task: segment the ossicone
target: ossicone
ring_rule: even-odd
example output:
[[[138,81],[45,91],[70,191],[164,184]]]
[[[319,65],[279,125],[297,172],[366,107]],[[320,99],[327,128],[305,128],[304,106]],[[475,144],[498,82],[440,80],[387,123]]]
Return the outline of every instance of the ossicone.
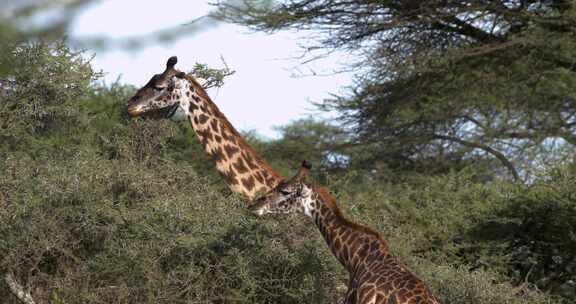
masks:
[[[296,180],[306,180],[307,177],[309,173],[309,171],[312,167],[312,165],[311,163],[307,161],[303,161],[300,168],[299,169],[294,178]]]
[[[176,64],[178,60],[177,61],[177,56],[173,56],[169,58],[167,62],[167,67],[168,69],[172,69]]]

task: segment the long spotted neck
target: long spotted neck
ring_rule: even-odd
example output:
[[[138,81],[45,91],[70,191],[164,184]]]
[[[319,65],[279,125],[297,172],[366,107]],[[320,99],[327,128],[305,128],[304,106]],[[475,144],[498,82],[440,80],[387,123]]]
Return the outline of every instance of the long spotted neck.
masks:
[[[176,92],[174,98],[180,99],[180,107],[185,113],[202,146],[208,155],[212,157],[220,174],[224,177],[231,190],[242,195],[251,202],[259,194],[268,192],[273,189],[282,181],[282,177],[272,169],[268,163],[257,155],[255,151],[250,147],[212,101],[203,88],[194,78],[188,76],[180,82],[180,87]]]
[[[353,223],[344,218],[337,206],[335,200],[328,192],[325,188],[318,187],[315,190],[307,207],[304,207],[304,212],[313,219],[331,250],[333,254],[346,269],[351,273],[355,273],[362,270],[370,265],[370,262],[389,256],[388,248],[385,242],[378,233],[364,226]]]

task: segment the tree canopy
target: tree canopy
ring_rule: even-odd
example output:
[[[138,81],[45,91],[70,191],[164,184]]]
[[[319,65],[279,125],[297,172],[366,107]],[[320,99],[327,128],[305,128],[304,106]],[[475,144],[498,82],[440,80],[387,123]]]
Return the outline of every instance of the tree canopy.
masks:
[[[354,134],[353,143],[370,146],[376,151],[374,159],[387,159],[394,166],[419,167],[418,163],[431,159],[476,160],[496,160],[509,176],[519,180],[531,168],[543,162],[565,160],[574,155],[565,149],[576,145],[576,11],[572,1],[385,1],[307,0],[263,1],[244,0],[220,2],[217,17],[265,31],[290,29],[315,31],[318,44],[308,46],[312,49],[331,50],[346,50],[356,54],[357,61],[350,66],[359,72],[348,93],[320,103],[322,109],[336,110],[344,124]]]

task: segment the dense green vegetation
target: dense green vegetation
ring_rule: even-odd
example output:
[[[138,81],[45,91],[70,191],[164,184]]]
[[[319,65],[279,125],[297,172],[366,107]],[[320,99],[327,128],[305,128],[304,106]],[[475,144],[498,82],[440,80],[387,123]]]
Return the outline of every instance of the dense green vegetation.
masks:
[[[313,161],[316,181],[329,187],[350,219],[381,231],[394,253],[429,284],[445,303],[572,303],[576,302],[576,171],[574,141],[576,132],[575,5],[570,1],[437,1],[247,0],[220,2],[218,17],[265,31],[288,29],[327,31],[312,49],[346,51],[356,55],[359,77],[348,94],[320,103],[320,108],[336,110],[344,124],[336,126],[326,121],[303,119],[279,128],[282,137],[272,141],[261,140],[256,133],[245,133],[247,139],[282,175],[291,176],[303,158]],[[149,118],[128,119],[124,105],[136,88],[118,85],[103,86],[93,82],[100,77],[81,53],[72,52],[66,44],[39,42],[63,36],[77,9],[91,0],[75,0],[62,3],[63,19],[47,27],[24,31],[14,25],[48,7],[34,1],[18,10],[13,20],[0,19],[0,175],[0,303],[18,303],[29,294],[36,303],[333,303],[345,292],[347,275],[330,253],[313,224],[299,216],[256,218],[247,212],[243,201],[229,191],[203,152],[187,124]],[[216,71],[198,64],[192,72],[210,79],[209,85],[220,86],[231,71]]]
[[[299,216],[257,219],[244,210],[244,203],[230,192],[210,165],[187,125],[161,120],[145,119],[129,120],[125,115],[125,102],[134,88],[115,85],[103,87],[90,83],[96,76],[87,62],[61,44],[17,44],[5,57],[18,64],[2,77],[0,147],[0,289],[2,303],[19,303],[4,279],[17,283],[40,303],[178,303],[333,303],[343,294],[347,275],[328,251],[316,228]],[[323,154],[323,144],[339,143],[341,132],[322,123],[306,120],[282,128],[284,137],[269,143],[248,135],[251,142],[282,174],[289,175],[305,155],[320,164],[315,172],[321,182],[332,189],[346,213],[356,221],[370,225],[382,232],[396,254],[431,285],[446,303],[572,303],[576,270],[576,207],[574,166],[565,165],[543,169],[529,185],[514,183],[496,176],[486,183],[471,166],[438,175],[413,174],[393,183],[361,168],[346,167]]]

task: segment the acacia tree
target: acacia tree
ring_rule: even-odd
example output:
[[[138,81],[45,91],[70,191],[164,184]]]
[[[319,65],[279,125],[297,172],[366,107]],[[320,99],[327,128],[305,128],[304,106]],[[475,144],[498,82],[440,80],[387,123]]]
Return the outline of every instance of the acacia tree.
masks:
[[[319,44],[310,49],[353,51],[359,60],[351,66],[358,69],[358,76],[349,93],[321,103],[321,108],[337,111],[354,136],[355,144],[374,146],[376,158],[400,159],[402,164],[412,164],[428,159],[496,159],[514,179],[520,178],[519,170],[540,160],[555,159],[562,157],[557,151],[559,146],[573,147],[576,143],[576,11],[573,1],[552,0],[542,1],[507,0],[495,1],[479,1],[295,0],[273,1],[244,0],[220,2],[217,17],[260,30],[272,32],[285,29],[314,30]]]

